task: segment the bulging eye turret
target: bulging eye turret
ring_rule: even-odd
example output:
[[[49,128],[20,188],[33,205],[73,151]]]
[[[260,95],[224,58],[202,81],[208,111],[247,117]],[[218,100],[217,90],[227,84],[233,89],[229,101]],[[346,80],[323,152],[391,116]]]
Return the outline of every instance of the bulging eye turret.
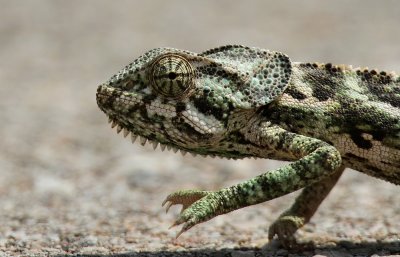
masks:
[[[151,63],[149,72],[148,76],[152,87],[155,91],[167,98],[176,99],[181,99],[188,95],[192,88],[194,88],[195,78],[195,71],[193,67],[188,60],[181,56],[177,54],[168,53],[161,56],[157,58]]]

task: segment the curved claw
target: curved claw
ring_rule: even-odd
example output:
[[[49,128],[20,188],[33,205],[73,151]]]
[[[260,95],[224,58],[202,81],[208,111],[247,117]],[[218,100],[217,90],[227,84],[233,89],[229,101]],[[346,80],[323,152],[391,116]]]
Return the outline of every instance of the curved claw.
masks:
[[[188,222],[186,222],[183,226],[181,230],[177,233],[176,238],[177,239],[180,235],[188,230],[195,225]]]
[[[175,238],[177,239],[182,233],[186,231],[186,229],[185,231],[183,227],[178,233],[177,233]]]
[[[172,202],[168,202],[166,206],[166,212],[167,214],[170,208],[173,204]]]
[[[169,201],[168,197],[166,197],[166,198],[162,203],[162,207]]]
[[[170,229],[178,225],[176,221],[167,229]]]
[[[171,201],[167,198],[162,204],[162,206],[163,208],[165,204],[166,205],[166,209],[165,211],[167,214],[169,210],[173,205],[180,204],[182,205],[182,208],[180,212],[181,213],[187,208],[191,205],[187,205],[182,203],[178,203]]]
[[[181,230],[177,233],[176,238],[177,238],[183,233],[192,227],[193,225],[195,225],[188,222],[184,220],[186,219],[181,216],[177,217],[179,218],[168,228],[170,229],[176,226],[184,223],[184,224]]]

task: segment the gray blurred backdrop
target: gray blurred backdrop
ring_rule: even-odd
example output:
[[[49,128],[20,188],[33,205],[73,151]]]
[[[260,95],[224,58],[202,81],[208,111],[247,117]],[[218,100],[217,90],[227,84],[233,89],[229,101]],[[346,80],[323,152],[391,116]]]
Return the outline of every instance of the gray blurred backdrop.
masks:
[[[400,71],[400,2],[395,0],[387,1],[357,0],[323,1],[317,0],[295,1],[218,1],[160,0],[156,1],[54,0],[43,1],[1,0],[0,7],[0,253],[31,255],[74,253],[93,253],[104,254],[128,252],[134,255],[140,251],[203,251],[206,247],[218,253],[222,249],[235,252],[234,248],[244,247],[239,254],[267,253],[275,250],[287,255],[279,246],[268,245],[266,234],[269,225],[292,201],[296,193],[262,204],[231,213],[195,227],[175,240],[176,230],[167,230],[178,212],[178,207],[166,216],[160,205],[164,197],[175,189],[198,188],[213,190],[245,180],[282,164],[267,160],[253,160],[231,161],[178,155],[132,144],[110,128],[104,114],[97,108],[95,98],[96,87],[143,52],[156,47],[167,46],[198,52],[225,44],[240,44],[280,51],[289,55],[293,61],[315,61]],[[314,218],[299,234],[302,240],[315,242],[320,248],[311,249],[307,254],[328,254],[332,247],[351,255],[356,252],[393,254],[399,246],[399,189],[392,185],[348,170]]]

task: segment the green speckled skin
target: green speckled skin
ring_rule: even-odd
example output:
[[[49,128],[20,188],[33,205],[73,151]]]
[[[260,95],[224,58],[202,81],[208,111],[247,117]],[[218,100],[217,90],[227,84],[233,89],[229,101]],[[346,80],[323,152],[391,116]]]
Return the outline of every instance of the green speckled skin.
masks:
[[[106,113],[118,132],[124,130],[124,136],[130,134],[133,142],[139,135],[141,144],[151,141],[155,149],[160,143],[162,151],[166,148],[196,155],[225,157],[234,159],[253,157],[292,161],[288,165],[265,173],[242,183],[216,191],[183,190],[170,194],[165,201],[168,210],[171,205],[182,204],[183,208],[174,225],[184,224],[178,235],[195,225],[221,214],[279,197],[299,189],[304,188],[292,207],[270,226],[269,235],[270,240],[276,235],[284,244],[291,246],[294,242],[294,232],[307,223],[338,180],[343,171],[347,167],[396,184],[400,184],[400,79],[397,75],[371,70],[326,64],[294,63],[284,54],[262,49],[233,45],[212,49],[200,54],[169,48],[160,48],[149,51],[127,66],[107,82],[98,87],[97,102],[101,110]]]

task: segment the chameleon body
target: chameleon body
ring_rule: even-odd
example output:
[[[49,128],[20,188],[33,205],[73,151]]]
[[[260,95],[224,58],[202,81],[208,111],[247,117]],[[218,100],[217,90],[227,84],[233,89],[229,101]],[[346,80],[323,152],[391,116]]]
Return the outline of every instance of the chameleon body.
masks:
[[[252,157],[291,161],[288,165],[269,171],[247,181],[217,191],[183,190],[170,194],[164,202],[169,207],[176,204],[182,204],[183,208],[174,225],[184,224],[178,235],[195,225],[221,214],[269,200],[303,188],[295,203],[272,224],[269,230],[269,239],[277,235],[280,240],[288,245],[293,244],[295,231],[307,223],[347,167],[396,184],[400,184],[400,78],[396,74],[364,69],[354,69],[350,66],[326,64],[293,62],[284,54],[267,50],[236,45],[229,45],[209,50],[199,54],[170,48],[157,48],[146,53],[127,66],[105,83],[99,86],[97,92],[97,104],[120,133],[123,129],[125,137],[130,133],[134,142],[139,135],[141,144],[151,141],[155,149],[160,143],[162,151],[166,148],[195,155],[224,157],[236,159]]]

